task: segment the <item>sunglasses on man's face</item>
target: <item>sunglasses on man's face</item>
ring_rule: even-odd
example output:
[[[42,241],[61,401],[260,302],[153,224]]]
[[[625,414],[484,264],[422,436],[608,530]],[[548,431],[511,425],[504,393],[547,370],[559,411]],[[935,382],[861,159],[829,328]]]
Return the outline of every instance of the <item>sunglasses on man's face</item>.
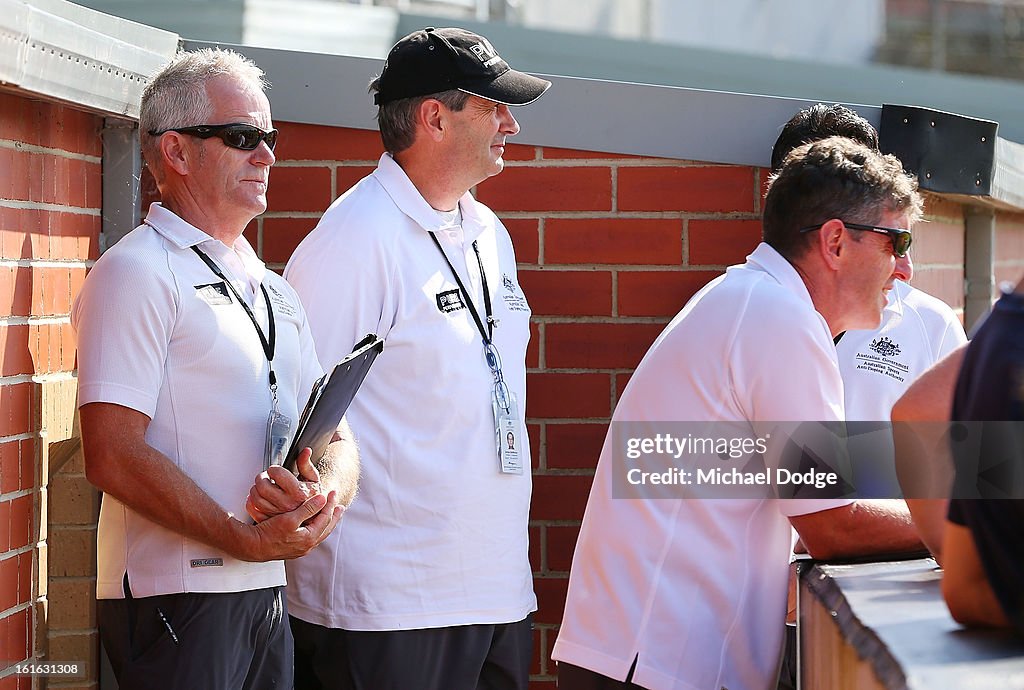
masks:
[[[906,229],[898,228],[898,229],[840,221],[848,228],[888,235],[892,243],[894,256],[901,258],[906,257],[912,243],[912,235],[910,231]],[[807,227],[801,229],[800,233],[812,232],[821,228],[825,223]]]
[[[253,125],[244,123],[231,123],[220,125],[200,125],[176,128],[170,128],[158,131],[150,130],[149,135],[158,136],[168,132],[173,132],[190,135],[201,139],[205,139],[216,136],[222,140],[225,145],[237,149],[248,151],[256,149],[261,141],[265,141],[269,149],[273,150],[276,146],[278,135],[277,128],[265,131]]]

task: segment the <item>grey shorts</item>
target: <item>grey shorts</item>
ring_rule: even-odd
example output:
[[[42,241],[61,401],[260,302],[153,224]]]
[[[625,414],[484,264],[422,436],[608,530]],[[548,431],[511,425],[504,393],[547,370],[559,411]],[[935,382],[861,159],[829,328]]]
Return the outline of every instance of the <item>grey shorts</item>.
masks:
[[[283,587],[234,593],[202,594],[191,593],[137,598],[98,600],[97,607],[100,636],[121,690],[165,690],[179,689],[238,690],[291,689],[293,682],[293,642],[288,622]]]
[[[533,649],[532,614],[524,620],[507,624],[471,625],[426,629],[364,632],[325,628],[293,617],[291,621],[295,642],[295,690],[526,690]]]

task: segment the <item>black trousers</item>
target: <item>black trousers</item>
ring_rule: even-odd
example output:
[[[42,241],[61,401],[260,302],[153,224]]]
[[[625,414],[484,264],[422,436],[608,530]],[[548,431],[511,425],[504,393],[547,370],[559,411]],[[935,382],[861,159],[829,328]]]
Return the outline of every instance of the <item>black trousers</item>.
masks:
[[[200,594],[192,593],[133,598],[98,600],[97,607],[100,636],[121,690],[193,690],[288,690],[292,687],[293,645],[282,587],[236,593]]]
[[[439,628],[392,631],[348,631],[323,627],[292,617],[291,624],[295,642],[295,690],[526,690],[533,646],[532,614],[524,620],[506,624],[456,626]]]

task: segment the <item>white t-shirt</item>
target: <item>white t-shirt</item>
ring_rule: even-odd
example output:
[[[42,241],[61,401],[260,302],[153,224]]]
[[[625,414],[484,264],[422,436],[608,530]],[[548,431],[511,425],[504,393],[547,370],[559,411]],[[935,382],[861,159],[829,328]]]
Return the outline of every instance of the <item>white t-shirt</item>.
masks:
[[[223,508],[244,521],[249,519],[243,507],[254,477],[263,469],[268,416],[272,407],[267,359],[253,324],[233,294],[190,247],[199,246],[219,267],[249,304],[266,335],[269,315],[259,285],[266,285],[276,321],[276,349],[274,361],[281,412],[295,421],[313,383],[321,373],[302,306],[291,287],[279,276],[267,270],[243,237],[231,249],[157,204],[152,205],[146,221],[105,253],[90,271],[71,315],[78,339],[79,406],[94,402],[115,403],[141,412],[150,418],[145,442],[169,458]],[[248,563],[150,522],[108,494],[103,499],[98,529],[97,598],[123,598],[122,579],[126,569],[134,597],[186,592],[236,592],[285,584],[283,562]]]
[[[837,354],[844,385],[847,420],[854,422],[882,422],[876,425],[851,424],[848,449],[854,474],[854,484],[860,497],[895,498],[902,495],[896,473],[892,435],[888,425],[893,404],[923,372],[967,340],[958,316],[944,302],[900,281],[896,281],[883,311],[880,328],[873,330],[852,330],[845,333],[837,345]]]
[[[775,680],[781,648],[792,533],[788,517],[849,504],[848,500],[706,499],[628,499],[612,497],[612,437],[609,433],[602,452],[574,556],[564,617],[552,657],[622,681],[637,657],[633,683],[654,690],[765,690]],[[761,243],[742,266],[734,266],[695,295],[658,338],[633,375],[615,411],[612,422],[721,421],[829,421],[843,418],[843,391],[830,332],[794,268],[770,246]]]
[[[491,211],[467,194],[460,200],[461,226],[448,224],[425,202],[399,165],[386,153],[375,170],[336,201],[294,252],[285,273],[306,307],[322,363],[329,366],[348,353],[355,342],[371,331],[385,338],[385,345],[346,415],[362,452],[361,490],[338,529],[314,552],[288,563],[290,614],[314,624],[352,630],[394,630],[519,621],[536,608],[528,550],[528,521],[531,484],[528,439],[521,429],[524,474],[503,474],[498,459],[491,399],[495,383],[485,359],[482,338],[448,266],[429,236],[433,232],[464,282],[482,319],[485,315],[482,278],[472,242],[477,242],[496,323],[493,333],[506,383],[518,402],[520,421],[525,411],[525,354],[529,336],[530,309],[517,280],[515,257],[508,233]]]

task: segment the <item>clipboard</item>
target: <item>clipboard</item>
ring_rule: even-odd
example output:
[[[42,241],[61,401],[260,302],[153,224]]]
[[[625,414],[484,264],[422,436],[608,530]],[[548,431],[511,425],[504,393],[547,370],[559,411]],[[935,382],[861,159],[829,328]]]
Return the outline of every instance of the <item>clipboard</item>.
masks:
[[[312,451],[311,459],[315,462],[322,458],[341,420],[377,356],[383,349],[384,341],[375,334],[368,334],[354,346],[353,351],[339,362],[332,370],[316,381],[298,422],[296,433],[285,457],[284,468],[297,474],[296,462],[303,448],[309,447]]]

